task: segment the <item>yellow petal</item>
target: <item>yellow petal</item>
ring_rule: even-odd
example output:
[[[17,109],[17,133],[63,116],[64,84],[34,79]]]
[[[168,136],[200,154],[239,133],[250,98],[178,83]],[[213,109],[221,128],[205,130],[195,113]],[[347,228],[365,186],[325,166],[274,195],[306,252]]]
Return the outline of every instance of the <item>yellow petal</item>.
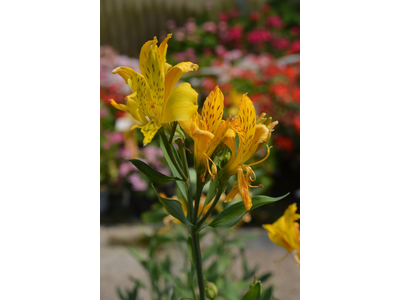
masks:
[[[134,94],[129,95],[124,99],[126,99],[126,103],[129,109],[129,111],[133,118],[142,123],[143,124],[149,123],[145,116],[140,107],[139,101],[138,101],[137,97],[137,93],[132,93]]]
[[[130,130],[133,130],[137,128],[140,128],[143,127],[136,124],[134,126],[133,124],[130,128]]]
[[[189,83],[182,83],[173,89],[173,90],[166,102],[163,110],[163,114],[161,119],[161,123],[167,123],[175,121],[179,121],[190,120],[197,111],[198,106],[197,103],[197,99],[198,93],[193,89],[192,89]]]
[[[127,105],[118,103],[116,102],[112,99],[110,99],[110,102],[112,106],[119,110],[124,111],[128,113],[130,113],[129,108],[128,109]]]
[[[226,133],[230,127],[230,120],[229,117],[227,121],[222,120],[221,123],[221,124],[217,129],[214,135],[214,137],[210,142],[209,147],[207,151],[207,155],[210,157],[211,157],[215,150],[222,141],[224,140]]]
[[[298,227],[298,223],[294,221],[299,220],[300,216],[300,215],[296,213],[297,208],[296,204],[291,204],[285,211],[284,215],[285,227],[287,231],[287,240],[293,249],[300,250],[299,239]]]
[[[164,102],[164,73],[165,61],[162,63],[160,60],[160,54],[157,45],[157,40],[158,39],[154,38],[151,44],[148,45],[146,49],[143,49],[143,55],[141,51],[140,66],[141,64],[141,71],[146,81],[149,88],[150,94],[150,99],[148,99],[147,108],[152,118],[158,120],[160,119],[163,106]]]
[[[164,71],[164,75],[165,74],[171,69],[172,65],[168,63],[165,63]]]
[[[242,161],[245,162],[256,152],[267,143],[270,137],[270,130],[263,124],[257,124],[253,139],[252,140],[246,151],[245,155],[243,156]]]
[[[157,38],[155,37],[154,36],[153,40],[147,41],[142,47],[140,52],[139,61],[140,69],[142,74],[144,75],[145,73],[146,67],[145,69],[146,62],[148,58],[151,46],[154,44],[157,44]]]
[[[165,98],[168,98],[171,92],[174,88],[175,86],[178,82],[182,75],[190,71],[194,71],[198,69],[198,65],[195,64],[191,62],[181,62],[170,69],[166,75],[165,80]]]
[[[234,157],[236,154],[236,141],[235,143],[236,132],[232,129],[228,129],[225,134],[223,141],[229,148],[231,151],[232,156],[230,157]]]
[[[167,36],[164,40],[160,45],[159,49],[160,57],[160,66],[165,66],[166,63],[166,56],[168,45],[167,43],[168,41],[172,36],[171,32],[170,34],[167,35]],[[164,67],[162,70],[162,72],[166,72],[166,69],[168,69]]]
[[[241,196],[243,200],[246,210],[250,210],[252,206],[252,201],[250,196],[249,195],[249,190],[248,181],[247,181],[242,168],[239,168],[238,171],[238,189]]]
[[[215,134],[219,126],[222,119],[223,112],[224,106],[224,97],[221,91],[217,85],[215,88],[209,95],[206,99],[203,105],[202,112],[202,119],[205,123],[209,132]]]
[[[239,148],[239,155],[244,156],[245,152],[249,150],[255,133],[256,128],[256,116],[254,106],[252,102],[248,96],[244,94],[241,101],[239,108],[239,113],[238,115],[240,124],[244,134],[244,139],[240,141]],[[242,159],[241,162],[245,162]]]
[[[232,188],[231,190],[226,197],[224,201],[224,203],[227,203],[234,199],[238,192],[239,192],[238,189],[238,184],[236,183]]]
[[[208,164],[208,159],[204,156],[206,155],[206,151],[211,140],[213,139],[214,135],[208,131],[203,130],[199,129],[195,123],[192,123],[192,127],[196,127],[193,131],[192,138],[194,139],[195,147],[194,156],[195,166],[198,167],[203,164],[204,165]]]
[[[144,138],[143,144],[146,145],[150,143],[161,126],[162,125],[156,124],[154,120],[151,121],[141,128],[141,130],[142,134],[143,132]]]
[[[196,126],[197,127],[199,127],[199,119],[202,117],[197,113],[195,113],[190,120],[180,121],[179,122],[180,125],[189,136],[193,138],[193,134],[195,130],[197,130]],[[192,124],[194,123],[195,125]]]
[[[300,253],[300,239],[299,224],[295,221],[299,219],[300,215],[295,213],[297,209],[296,204],[291,204],[285,211],[284,215],[271,225],[272,224],[264,225],[264,226],[269,232],[269,236],[272,241],[288,250],[290,253],[294,250]]]
[[[289,251],[290,252],[292,252],[293,249],[291,248],[285,240],[284,238],[279,231],[276,230],[273,225],[269,224],[264,225],[262,226],[269,231],[269,233],[268,235],[271,240],[271,241],[285,249]]]
[[[147,109],[147,103],[151,96],[149,88],[146,81],[142,75],[131,69],[127,67],[118,67],[111,72],[114,74],[118,73],[125,81],[130,87],[133,93],[137,92],[137,97],[140,108],[144,114],[144,115],[151,116]]]

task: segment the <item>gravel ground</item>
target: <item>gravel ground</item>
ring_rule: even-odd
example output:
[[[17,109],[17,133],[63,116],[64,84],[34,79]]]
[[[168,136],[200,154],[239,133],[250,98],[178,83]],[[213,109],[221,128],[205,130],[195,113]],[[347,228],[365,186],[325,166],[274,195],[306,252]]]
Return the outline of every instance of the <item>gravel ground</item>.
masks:
[[[100,226],[100,254],[101,260],[100,264],[101,270],[100,274],[101,286],[101,300],[119,300],[116,290],[117,286],[123,288],[131,288],[132,286],[129,276],[141,279],[144,283],[148,285],[149,281],[143,268],[128,252],[126,246],[110,243],[110,240],[131,241],[139,237],[143,231],[151,232],[153,228],[146,225],[120,225],[111,227]],[[274,287],[274,296],[281,300],[300,300],[300,270],[293,258],[289,256],[281,262],[274,262],[285,256],[286,250],[272,243],[268,237],[267,231],[261,228],[242,228],[238,230],[238,234],[249,234],[256,235],[257,238],[250,240],[246,240],[246,256],[250,267],[260,264],[259,273],[272,272],[272,277],[267,281],[266,286],[272,284]],[[143,291],[139,294],[141,300],[150,300],[149,296]],[[146,249],[135,247],[141,253],[146,253]],[[206,246],[207,242],[206,240],[202,246]]]

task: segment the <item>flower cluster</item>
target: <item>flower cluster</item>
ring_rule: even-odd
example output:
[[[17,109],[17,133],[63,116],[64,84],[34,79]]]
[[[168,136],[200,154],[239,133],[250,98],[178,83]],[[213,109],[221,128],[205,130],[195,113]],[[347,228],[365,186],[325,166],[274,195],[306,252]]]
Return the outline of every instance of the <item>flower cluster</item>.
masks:
[[[279,60],[267,54],[259,54],[261,55],[249,54],[243,56],[240,50],[233,50],[228,52],[221,58],[217,58],[212,61],[212,75],[208,75],[201,78],[199,85],[204,91],[205,94],[210,93],[218,82],[221,89],[226,95],[225,102],[228,114],[237,114],[242,92],[247,92],[258,111],[266,111],[278,118],[283,126],[280,130],[281,134],[274,137],[274,145],[279,149],[291,152],[294,148],[294,141],[297,140],[300,133],[300,68],[297,56],[286,60],[282,59]]]
[[[218,86],[212,90],[202,106],[201,114],[197,112],[197,94],[187,82],[175,85],[183,74],[199,67],[191,62],[182,62],[173,67],[166,62],[167,41],[172,37],[168,35],[158,48],[156,38],[146,43],[142,48],[140,55],[140,67],[142,74],[126,67],[118,67],[112,72],[119,74],[131,88],[132,94],[126,97],[126,104],[118,104],[114,100],[110,100],[114,107],[128,113],[143,125],[133,125],[131,129],[140,128],[144,136],[144,144],[150,143],[157,131],[163,126],[169,130],[168,124],[178,120],[183,130],[194,140],[194,168],[199,173],[203,183],[210,178],[213,182],[218,171],[220,182],[227,182],[232,176],[237,174],[237,181],[224,202],[229,202],[239,193],[243,200],[246,210],[252,208],[252,201],[249,192],[251,182],[257,180],[251,166],[259,163],[268,158],[270,149],[267,145],[277,121],[272,122],[272,118],[266,118],[264,113],[257,117],[253,103],[247,94],[242,95],[237,115],[224,120],[224,95]],[[267,150],[266,156],[257,163],[245,164],[255,153],[265,146]],[[225,164],[220,166],[219,171],[214,159],[220,152],[225,153]]]

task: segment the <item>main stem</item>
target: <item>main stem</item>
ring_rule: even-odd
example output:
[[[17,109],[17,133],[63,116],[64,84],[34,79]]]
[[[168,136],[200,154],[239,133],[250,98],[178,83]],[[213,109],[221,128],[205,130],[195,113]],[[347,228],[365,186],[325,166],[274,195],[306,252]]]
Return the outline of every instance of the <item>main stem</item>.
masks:
[[[200,296],[200,300],[206,300],[204,277],[203,273],[199,234],[199,228],[200,226],[198,222],[197,217],[202,190],[204,185],[198,175],[197,178],[195,200],[194,206],[193,203],[193,195],[191,189],[189,170],[185,151],[186,151],[183,140],[177,141],[182,162],[183,170],[181,169],[174,156],[171,149],[172,134],[169,141],[162,128],[160,132],[163,142],[172,162],[182,177],[185,182],[188,202],[188,213],[189,221],[196,226],[190,226],[190,232],[192,239],[192,244],[191,244],[193,253],[195,269],[196,269],[198,285]],[[177,128],[174,125],[173,131]]]
[[[204,278],[202,266],[202,260],[199,239],[199,232],[198,232],[196,227],[191,227],[192,245],[193,254],[194,258],[194,262],[196,270],[198,282],[199,291],[200,295],[200,300],[206,300],[205,289]]]
[[[191,186],[189,172],[184,144],[183,139],[178,142],[179,151],[181,156],[183,166],[183,170],[185,174],[188,179],[185,183],[186,183],[188,199],[189,204],[188,211],[193,211],[190,215],[192,224],[197,224],[197,219],[198,209],[203,185],[198,176],[197,176],[195,200],[195,204],[193,207],[193,196],[191,190]],[[194,258],[194,262],[197,275],[199,291],[200,295],[200,300],[206,300],[204,278],[202,266],[202,259],[201,255],[200,242],[198,230],[198,226],[194,226],[190,228],[190,232],[192,237],[192,249]]]

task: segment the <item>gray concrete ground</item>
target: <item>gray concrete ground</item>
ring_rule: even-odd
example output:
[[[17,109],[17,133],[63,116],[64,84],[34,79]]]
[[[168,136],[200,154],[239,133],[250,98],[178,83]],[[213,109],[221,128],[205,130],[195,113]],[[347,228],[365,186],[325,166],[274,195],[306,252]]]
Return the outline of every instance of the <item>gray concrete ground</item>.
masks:
[[[130,276],[141,279],[145,284],[149,285],[149,281],[143,268],[128,252],[126,246],[122,245],[125,241],[133,241],[139,237],[143,231],[151,232],[153,227],[145,225],[121,225],[112,227],[100,227],[100,254],[101,260],[100,264],[101,268],[100,276],[101,284],[101,300],[119,300],[115,287],[119,286],[123,289],[133,287],[129,277]],[[261,228],[240,228],[237,234],[241,235],[246,234],[254,234],[257,238],[250,240],[246,240],[246,257],[250,266],[260,265],[259,273],[272,272],[272,277],[267,281],[266,286],[272,284],[274,287],[274,296],[281,300],[300,300],[300,269],[295,261],[290,255],[284,260],[279,262],[274,262],[285,256],[286,250],[272,243],[268,237],[267,231]],[[149,296],[143,291],[139,294],[141,300],[150,300]],[[146,249],[133,245],[140,253],[146,253]],[[207,246],[207,240],[201,247],[203,248]],[[173,252],[173,248],[165,251]],[[115,243],[116,240],[121,242],[121,244]]]

